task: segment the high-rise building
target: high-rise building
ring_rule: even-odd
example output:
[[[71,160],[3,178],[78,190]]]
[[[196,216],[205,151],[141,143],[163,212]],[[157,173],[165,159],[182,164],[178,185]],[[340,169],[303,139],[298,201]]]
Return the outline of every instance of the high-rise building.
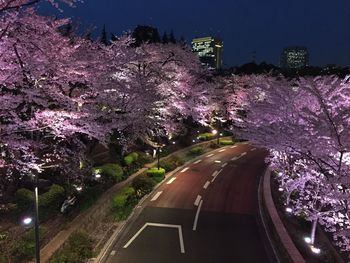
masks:
[[[309,64],[309,55],[308,51],[306,47],[300,47],[296,46],[294,47],[290,47],[284,48],[283,53],[282,51],[281,57],[280,66],[285,69],[298,69],[307,67]]]
[[[222,68],[223,61],[222,57],[223,47],[223,43],[220,39],[212,37],[204,37],[202,38],[196,38],[192,40],[192,50],[197,53],[201,61],[201,62],[206,64],[210,67],[218,70]]]

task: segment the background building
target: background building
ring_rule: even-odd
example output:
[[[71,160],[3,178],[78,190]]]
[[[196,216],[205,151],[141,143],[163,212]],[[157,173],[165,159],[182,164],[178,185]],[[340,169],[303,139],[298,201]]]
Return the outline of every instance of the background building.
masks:
[[[192,50],[197,53],[201,61],[201,62],[206,64],[210,67],[219,70],[222,68],[223,61],[222,57],[223,47],[223,43],[220,39],[212,37],[204,37],[202,38],[196,38],[192,40]]]
[[[284,49],[281,55],[281,59],[280,63],[282,68],[287,69],[300,69],[309,66],[309,55],[308,51],[306,47],[300,47],[294,46],[296,47],[290,47],[284,48]]]

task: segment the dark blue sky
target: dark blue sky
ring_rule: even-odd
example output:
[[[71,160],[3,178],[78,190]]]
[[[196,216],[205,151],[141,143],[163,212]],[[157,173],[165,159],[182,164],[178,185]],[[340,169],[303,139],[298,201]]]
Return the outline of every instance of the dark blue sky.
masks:
[[[221,37],[224,42],[224,66],[231,66],[241,64],[252,61],[252,52],[255,51],[257,62],[265,61],[269,63],[277,64],[283,47],[294,45],[301,45],[309,48],[311,65],[321,65],[332,63],[350,67],[350,0],[215,0],[106,0],[85,0],[85,4],[78,4],[76,8],[65,8],[63,15],[71,17],[86,26],[95,26],[95,30],[98,35],[104,23],[108,31],[119,35],[126,31],[132,30],[137,24],[145,24],[157,27],[161,34],[165,31],[173,30],[176,37],[184,36],[189,41],[194,37],[212,35]],[[51,8],[49,12],[45,7],[45,13],[51,13]]]

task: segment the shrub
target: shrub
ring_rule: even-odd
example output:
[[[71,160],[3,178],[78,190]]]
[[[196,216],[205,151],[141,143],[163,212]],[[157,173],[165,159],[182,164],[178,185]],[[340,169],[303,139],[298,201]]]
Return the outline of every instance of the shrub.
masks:
[[[78,231],[80,232],[75,232],[71,234],[71,235],[60,250],[50,259],[49,263],[81,263],[86,262],[87,259],[93,257],[93,249],[92,242],[88,236],[86,232]]]
[[[214,134],[210,133],[203,133],[198,135],[198,139],[204,141],[210,140],[214,138]]]
[[[203,154],[204,151],[202,147],[198,146],[196,147],[194,147],[190,149],[190,154],[195,155],[199,155]]]
[[[133,152],[124,157],[124,163],[128,166],[129,166],[134,163],[138,160],[139,154],[137,152]]]
[[[112,179],[118,182],[122,180],[123,178],[123,171],[121,167],[117,164],[113,163],[108,163],[101,166],[95,167],[92,170],[93,174],[95,174],[99,173]]]
[[[136,192],[134,188],[132,187],[124,187],[119,194],[116,195],[113,199],[112,206],[112,210],[114,215],[117,220],[122,220],[126,219],[131,212],[133,208],[136,204],[137,203]]]
[[[143,152],[138,152],[138,156],[137,163],[142,166],[143,165],[147,163],[150,163],[152,160],[152,156]]]
[[[164,178],[165,173],[165,169],[160,167],[159,169],[156,167],[154,167],[147,170],[147,175],[151,177],[154,181],[156,183],[157,183],[161,182]]]
[[[235,143],[231,140],[225,139],[220,139],[219,141],[220,145],[232,145]]]
[[[63,187],[56,184],[52,184],[54,185],[51,185],[49,191],[46,192],[39,196],[39,206],[45,208],[51,207],[54,208],[54,207],[57,208],[63,200],[65,196],[65,190]]]
[[[133,180],[131,186],[135,189],[137,197],[140,198],[147,194],[151,192],[155,184],[155,183],[151,178],[146,175],[141,175],[139,176],[138,176]]]
[[[20,241],[16,243],[15,247],[13,249],[12,254],[16,256],[17,261],[29,260],[33,258],[35,255],[35,236],[34,229],[32,229],[26,233]],[[39,229],[39,234],[40,240],[42,240],[45,233],[45,229],[41,227]]]
[[[29,209],[33,206],[34,200],[33,192],[27,189],[23,188],[17,190],[15,195],[16,197],[16,203],[19,210],[21,212],[27,211]]]
[[[184,163],[184,161],[180,158],[177,156],[174,155],[167,158],[160,160],[160,166],[164,168],[166,172],[172,171],[173,170],[179,166],[183,165]]]

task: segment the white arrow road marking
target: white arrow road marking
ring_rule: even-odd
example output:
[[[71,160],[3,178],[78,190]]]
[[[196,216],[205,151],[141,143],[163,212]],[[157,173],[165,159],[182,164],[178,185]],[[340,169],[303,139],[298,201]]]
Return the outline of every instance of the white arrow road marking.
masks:
[[[153,201],[157,200],[160,195],[161,195],[163,191],[160,191],[156,193],[151,200],[152,201]]]
[[[205,189],[207,189],[210,183],[208,180],[203,187]]]
[[[181,173],[187,172],[186,171],[190,168],[188,167],[184,168],[182,171],[181,169]]]
[[[197,209],[197,210],[194,221],[193,227],[193,231],[196,231],[197,227],[198,220],[199,214],[203,201],[204,200],[201,200]]]
[[[194,164],[197,164],[201,162],[202,160],[201,159],[196,161],[195,160]]]
[[[215,154],[210,154],[205,157],[210,157],[214,155]]]
[[[198,206],[201,199],[201,196],[199,195],[197,195],[197,197],[194,203],[195,206]]]
[[[174,177],[170,179],[167,183],[167,184],[171,184],[175,179],[176,181],[176,177]]]
[[[180,245],[180,249],[181,253],[185,253],[183,237],[182,230],[182,226],[180,225],[165,224],[153,223],[145,223],[145,224],[130,240],[125,244],[123,248],[127,248],[141,233],[147,226],[159,227],[168,228],[176,228],[178,229]]]

